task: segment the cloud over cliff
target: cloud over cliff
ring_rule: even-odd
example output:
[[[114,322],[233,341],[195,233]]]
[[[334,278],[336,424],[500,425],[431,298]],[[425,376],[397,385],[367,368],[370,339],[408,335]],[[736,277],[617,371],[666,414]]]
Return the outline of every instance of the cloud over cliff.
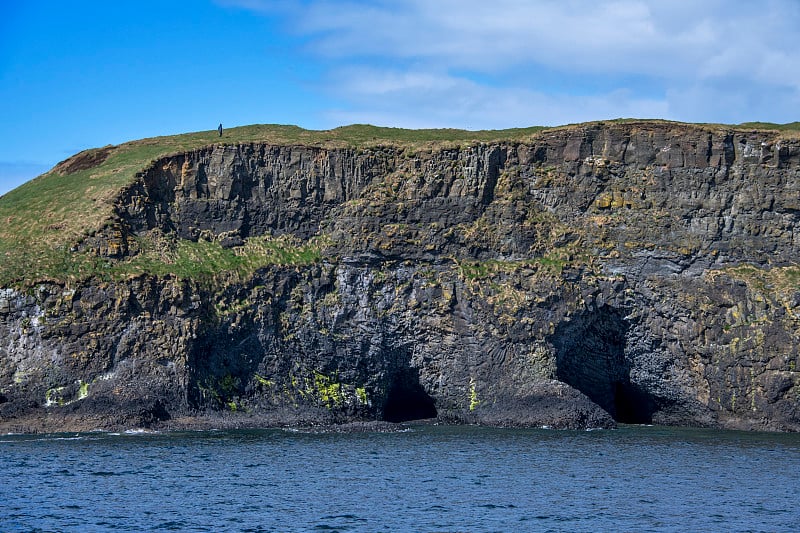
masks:
[[[700,4],[681,0],[667,3],[640,0],[537,2],[498,0],[490,3],[476,0],[337,2],[319,0],[276,2],[231,0],[222,4],[243,7],[287,20],[298,36],[306,39],[307,51],[325,63],[326,83],[344,105],[330,114],[341,122],[365,121],[410,126],[502,127],[536,123],[553,124],[617,116],[653,116],[687,121],[732,122],[759,120],[784,122],[798,119],[791,111],[800,108],[800,55],[796,46],[800,32],[800,3],[789,0],[736,4],[714,0]]]

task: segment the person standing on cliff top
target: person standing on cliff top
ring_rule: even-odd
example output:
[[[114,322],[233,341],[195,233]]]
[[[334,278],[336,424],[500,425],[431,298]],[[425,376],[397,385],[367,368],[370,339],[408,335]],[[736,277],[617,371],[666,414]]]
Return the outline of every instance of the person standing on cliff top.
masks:
[[[222,137],[223,131],[223,127],[221,123],[220,123],[217,129],[219,134],[219,137]]]

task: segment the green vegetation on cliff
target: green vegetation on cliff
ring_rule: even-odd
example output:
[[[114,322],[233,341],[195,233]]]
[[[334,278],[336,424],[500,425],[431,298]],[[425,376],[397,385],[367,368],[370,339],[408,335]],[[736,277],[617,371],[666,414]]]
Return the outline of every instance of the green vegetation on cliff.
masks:
[[[381,145],[391,145],[415,148],[448,144],[523,139],[542,129],[538,127],[491,131],[471,131],[448,129],[411,130],[360,125],[347,126],[325,131],[305,130],[295,126],[271,125],[254,125],[227,129],[221,139],[215,130],[146,139],[84,151],[64,161],[48,172],[0,197],[0,286],[33,283],[42,279],[62,281],[90,276],[102,272],[105,267],[99,258],[69,251],[77,242],[102,226],[112,216],[115,200],[122,189],[134,181],[136,175],[160,158],[216,144],[234,144],[263,143],[277,145],[307,145],[334,148],[362,148]],[[142,260],[137,265],[144,271],[148,265],[156,273],[165,273],[172,270],[163,263]]]
[[[201,272],[206,274],[223,269],[240,270],[245,263],[248,269],[289,259],[275,255],[275,249],[286,249],[285,243],[270,251],[257,252],[245,259],[215,243],[176,243],[172,260],[146,254],[125,265],[111,265],[108,260],[83,252],[75,252],[75,246],[87,236],[99,230],[112,219],[115,203],[120,192],[155,161],[166,156],[217,144],[234,145],[257,143],[360,149],[379,146],[393,146],[414,151],[422,149],[429,150],[483,142],[530,141],[545,128],[537,127],[480,131],[445,129],[411,130],[360,125],[348,126],[325,131],[310,131],[295,126],[255,125],[228,129],[220,139],[216,130],[132,141],[121,145],[86,150],[61,163],[47,173],[0,197],[0,286],[23,285],[46,279],[63,282],[98,275],[120,276],[141,272],[192,277]],[[800,122],[786,124],[746,123],[739,126],[688,126],[712,129],[762,129],[777,130],[788,136],[800,131]],[[302,256],[309,251],[295,242],[296,253]],[[203,267],[182,267],[197,260],[203,263]],[[577,128],[587,126],[578,124],[550,130]],[[633,123],[642,121],[619,120],[612,123]]]
[[[495,132],[413,131],[354,126],[323,133],[268,125],[237,129],[220,141],[214,132],[141,141],[83,152],[0,200],[0,322],[0,425],[15,431],[16,419],[64,431],[60,416],[105,417],[107,428],[171,424],[200,413],[219,414],[232,424],[316,424],[368,420],[402,421],[423,418],[506,426],[609,427],[617,422],[782,430],[800,429],[800,305],[797,230],[800,213],[800,138],[795,127],[691,125],[659,121],[620,120],[547,129]]]

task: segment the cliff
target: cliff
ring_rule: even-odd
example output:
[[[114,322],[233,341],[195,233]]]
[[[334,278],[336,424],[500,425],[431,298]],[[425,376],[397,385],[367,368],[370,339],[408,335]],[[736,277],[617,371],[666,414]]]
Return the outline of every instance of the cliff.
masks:
[[[190,148],[163,155],[152,142],[153,161],[116,163],[124,171],[100,172],[125,150],[114,146],[77,155],[40,180],[39,188],[72,185],[77,198],[54,213],[46,228],[13,227],[18,214],[6,216],[4,289],[0,289],[0,431],[222,425],[323,424],[370,420],[400,421],[436,417],[444,421],[516,426],[609,427],[618,422],[797,431],[800,427],[800,264],[800,140],[797,133],[647,121],[621,121],[514,133],[505,137],[412,143],[390,139],[345,143],[196,140]],[[27,205],[16,191],[0,199],[0,211]]]

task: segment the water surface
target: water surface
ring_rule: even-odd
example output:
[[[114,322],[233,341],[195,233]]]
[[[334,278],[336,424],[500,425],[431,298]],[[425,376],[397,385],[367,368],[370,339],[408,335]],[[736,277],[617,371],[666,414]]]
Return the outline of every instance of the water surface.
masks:
[[[502,430],[472,427],[415,426],[401,433],[310,433],[282,430],[113,434],[103,433],[0,437],[0,531],[664,531],[792,531],[800,528],[800,435],[728,432],[650,427],[626,427],[611,431]]]

